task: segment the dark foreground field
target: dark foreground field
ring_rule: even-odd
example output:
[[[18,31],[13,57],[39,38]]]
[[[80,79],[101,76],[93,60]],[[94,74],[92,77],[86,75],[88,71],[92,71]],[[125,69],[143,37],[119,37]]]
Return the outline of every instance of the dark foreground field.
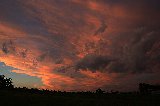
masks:
[[[62,93],[49,94],[41,93],[25,92],[17,91],[5,90],[1,90],[0,93],[0,106],[160,106],[160,95],[156,94],[149,94],[145,95],[135,94],[84,94],[70,93],[60,94]]]

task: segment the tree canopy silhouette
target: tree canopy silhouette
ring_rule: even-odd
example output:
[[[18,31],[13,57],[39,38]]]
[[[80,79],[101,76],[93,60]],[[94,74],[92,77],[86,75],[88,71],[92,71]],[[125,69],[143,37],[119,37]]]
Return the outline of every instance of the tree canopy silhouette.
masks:
[[[13,88],[14,87],[12,83],[13,83],[11,78],[7,78],[3,75],[0,75],[0,89],[6,89]]]
[[[155,91],[160,91],[160,85],[153,85],[144,83],[140,83],[139,85],[139,89],[140,93],[144,93],[142,94],[147,93],[151,93]]]

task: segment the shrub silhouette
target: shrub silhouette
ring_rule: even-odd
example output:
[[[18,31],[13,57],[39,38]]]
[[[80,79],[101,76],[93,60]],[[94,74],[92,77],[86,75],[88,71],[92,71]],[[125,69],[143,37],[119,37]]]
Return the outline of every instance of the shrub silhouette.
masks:
[[[139,85],[139,89],[140,93],[144,94],[145,93],[151,93],[155,91],[160,91],[160,85],[153,85],[144,83],[140,83]]]
[[[103,94],[105,92],[99,88],[99,89],[96,90],[96,93],[99,94]]]
[[[12,79],[11,78],[7,78],[3,75],[0,75],[0,89],[10,89],[14,87],[12,84]]]

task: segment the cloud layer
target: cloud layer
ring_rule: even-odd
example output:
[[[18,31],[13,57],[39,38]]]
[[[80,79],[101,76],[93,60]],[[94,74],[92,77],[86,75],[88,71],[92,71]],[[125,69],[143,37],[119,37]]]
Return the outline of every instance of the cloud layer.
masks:
[[[114,0],[86,0],[85,2],[82,0],[39,0],[2,0],[0,6],[0,43],[1,47],[0,54],[0,61],[5,63],[7,65],[18,69],[11,72],[26,74],[40,78],[43,84],[42,88],[65,90],[93,90],[98,88],[109,89],[130,90],[135,89],[135,85],[140,82],[160,83],[158,77],[160,65],[159,56],[160,58],[160,22],[159,20],[160,16],[158,12],[160,9],[158,5],[160,2],[157,0],[137,0],[133,1],[121,0],[122,1]],[[126,84],[126,88],[122,87]]]

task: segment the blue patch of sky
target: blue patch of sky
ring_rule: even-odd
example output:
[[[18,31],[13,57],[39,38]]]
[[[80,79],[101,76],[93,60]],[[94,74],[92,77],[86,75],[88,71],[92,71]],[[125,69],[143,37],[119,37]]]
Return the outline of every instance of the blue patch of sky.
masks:
[[[20,74],[12,72],[12,70],[18,70],[18,69],[8,66],[4,65],[6,64],[2,62],[0,62],[0,75],[4,75],[8,78],[11,78],[13,82],[13,86],[14,85],[17,87],[28,87],[29,88],[36,87],[34,86],[35,84],[37,88],[38,87],[39,87],[43,85],[40,78],[34,77],[24,74]]]

